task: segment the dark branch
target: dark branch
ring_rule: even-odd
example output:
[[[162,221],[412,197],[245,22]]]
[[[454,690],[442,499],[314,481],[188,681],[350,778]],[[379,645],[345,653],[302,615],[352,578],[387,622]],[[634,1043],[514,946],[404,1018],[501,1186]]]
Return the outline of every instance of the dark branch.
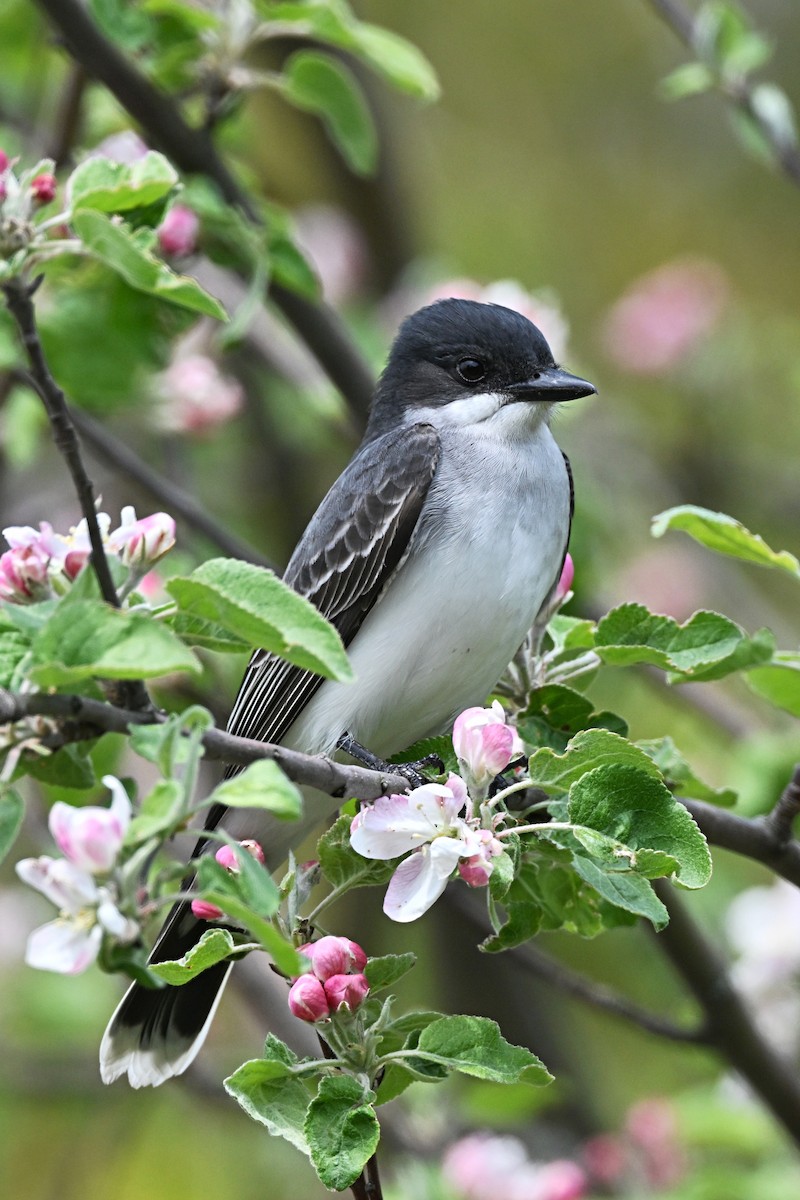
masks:
[[[669,911],[670,922],[656,937],[657,942],[700,1004],[705,1014],[709,1041],[745,1079],[796,1143],[800,1146],[800,1079],[794,1067],[778,1055],[759,1033],[740,996],[732,986],[725,963],[712,941],[706,938],[672,888],[663,881],[657,881],[653,887]]]
[[[104,461],[109,462],[140,485],[168,508],[171,514],[179,516],[227,555],[273,569],[274,565],[255,549],[232,534],[211,516],[194,496],[155,470],[134,451],[96,420],[83,411],[74,408],[69,410],[73,421],[87,444],[102,455]]]
[[[592,1006],[632,1023],[647,1032],[672,1041],[699,1044],[708,1044],[710,1040],[709,1030],[704,1026],[699,1028],[686,1028],[639,1006],[605,985],[589,979],[579,973],[541,953],[529,942],[508,952],[525,968],[557,988]]]
[[[150,142],[161,147],[184,174],[202,174],[213,180],[226,200],[237,207],[254,223],[260,223],[258,211],[250,196],[239,184],[218,153],[207,130],[189,126],[169,96],[158,89],[101,33],[79,0],[37,0],[61,34],[71,55],[92,77],[101,81],[146,133]],[[316,304],[273,282],[269,287],[272,298],[312,351],[332,381],[358,413],[366,413],[373,387],[372,373],[347,335],[337,315],[321,302]]]
[[[800,764],[796,764],[792,777],[771,813],[763,820],[763,826],[774,839],[777,844],[784,848],[799,844],[791,842],[794,821],[800,812]]]
[[[55,160],[56,167],[60,167],[70,160],[73,147],[78,137],[81,124],[83,100],[88,80],[85,70],[78,64],[73,64],[67,76],[62,94],[60,98],[55,130],[50,151],[51,157]]]
[[[697,800],[681,800],[709,841],[713,844],[761,863],[796,886],[800,887],[800,842],[787,839],[776,831],[773,815],[767,818],[757,819],[744,818],[724,809]],[[782,799],[776,809],[781,807]]]
[[[43,401],[51,425],[56,446],[64,458],[73,480],[83,515],[86,520],[92,549],[91,560],[103,598],[110,604],[118,607],[119,603],[98,525],[93,486],[86,472],[81,456],[79,441],[68,411],[64,394],[51,374],[39,339],[32,296],[35,287],[20,279],[14,279],[3,285],[7,306],[16,323],[30,366],[30,380]]]
[[[760,113],[754,99],[754,90],[745,78],[739,78],[734,80],[718,79],[718,86],[723,95],[755,125],[769,146],[786,176],[796,185],[800,186],[800,153],[794,143],[781,138],[770,123]],[[680,0],[650,0],[650,4],[690,50],[695,50],[695,22],[693,14]]]
[[[300,785],[309,786],[337,798],[352,797],[364,801],[372,801],[385,794],[406,792],[409,784],[402,777],[339,763],[325,756],[303,754],[274,744],[238,737],[218,729],[211,729],[204,734],[203,743],[208,758],[244,767],[262,759],[273,759],[291,780]],[[17,694],[0,689],[0,725],[19,721],[30,716],[46,716],[60,723],[57,745],[97,737],[106,732],[127,733],[132,725],[152,724],[164,721],[164,714],[124,709],[79,695]]]

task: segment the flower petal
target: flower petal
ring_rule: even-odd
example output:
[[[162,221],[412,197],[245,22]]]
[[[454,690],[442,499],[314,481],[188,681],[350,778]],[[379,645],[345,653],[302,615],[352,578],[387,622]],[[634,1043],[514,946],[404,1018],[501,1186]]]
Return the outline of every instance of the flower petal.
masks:
[[[31,858],[22,860],[16,864],[16,872],[20,879],[40,892],[58,908],[75,915],[85,907],[96,902],[98,891],[94,880],[90,875],[64,859],[54,859],[48,856],[42,856],[36,859]]]
[[[412,921],[423,915],[442,894],[463,850],[463,846],[458,839],[439,837],[429,846],[424,846],[401,862],[395,871],[388,887],[384,901],[383,910],[392,920],[404,923]]]
[[[102,939],[102,929],[98,924],[87,928],[76,922],[59,918],[35,930],[28,938],[25,960],[30,967],[66,974],[76,974],[90,966],[97,957]]]

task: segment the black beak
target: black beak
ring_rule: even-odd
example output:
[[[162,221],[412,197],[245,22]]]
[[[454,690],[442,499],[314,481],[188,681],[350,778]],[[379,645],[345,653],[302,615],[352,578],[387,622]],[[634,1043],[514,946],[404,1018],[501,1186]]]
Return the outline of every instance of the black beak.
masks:
[[[596,389],[591,383],[557,367],[548,367],[536,372],[527,380],[521,383],[511,385],[508,390],[516,398],[523,400],[540,400],[554,402],[567,401],[584,397],[596,393]]]

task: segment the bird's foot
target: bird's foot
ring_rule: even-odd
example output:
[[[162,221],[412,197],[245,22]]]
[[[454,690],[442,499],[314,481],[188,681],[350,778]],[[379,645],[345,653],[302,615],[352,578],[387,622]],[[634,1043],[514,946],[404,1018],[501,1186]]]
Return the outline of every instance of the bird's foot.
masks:
[[[337,743],[339,749],[343,750],[363,766],[384,773],[399,775],[408,781],[411,787],[420,787],[428,781],[424,771],[433,769],[434,773],[439,774],[444,770],[444,764],[436,754],[430,754],[415,762],[391,763],[381,759],[373,754],[348,733],[344,732]]]

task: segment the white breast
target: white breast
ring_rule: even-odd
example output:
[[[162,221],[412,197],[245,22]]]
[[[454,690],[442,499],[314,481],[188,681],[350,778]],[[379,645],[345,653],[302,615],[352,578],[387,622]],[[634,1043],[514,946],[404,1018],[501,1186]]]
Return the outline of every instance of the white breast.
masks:
[[[377,755],[387,757],[421,738],[441,731],[466,707],[482,703],[523,640],[555,580],[566,545],[569,517],[569,485],[563,458],[539,410],[517,403],[477,422],[439,421],[443,454],[409,554],[348,649],[357,681],[350,685],[325,682],[284,739],[285,745],[311,752],[331,752],[345,729]]]

